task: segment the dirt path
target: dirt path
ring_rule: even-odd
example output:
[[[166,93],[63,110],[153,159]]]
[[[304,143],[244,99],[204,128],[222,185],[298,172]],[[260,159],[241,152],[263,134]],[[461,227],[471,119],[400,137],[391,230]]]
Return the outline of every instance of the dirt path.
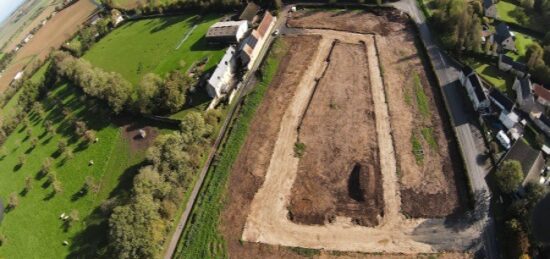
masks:
[[[395,164],[391,139],[384,135],[389,133],[389,121],[382,122],[383,118],[388,116],[380,74],[375,75],[371,71],[371,77],[373,81],[379,80],[373,88],[373,93],[376,112],[381,112],[381,117],[377,121],[378,137],[388,138],[380,145],[381,164],[385,188],[384,195],[390,202],[386,204],[385,209],[388,213],[380,227],[370,228],[353,225],[348,217],[337,217],[333,223],[322,226],[310,226],[295,224],[289,220],[287,206],[292,185],[296,177],[299,159],[293,156],[293,147],[297,137],[297,128],[299,124],[301,115],[305,110],[308,98],[314,86],[314,79],[318,77],[327,55],[332,41],[329,37],[324,37],[321,41],[318,51],[310,67],[297,88],[295,95],[282,120],[279,134],[263,185],[254,197],[242,237],[245,241],[259,242],[289,246],[294,246],[346,251],[409,253],[428,252],[433,252],[431,246],[416,241],[406,236],[423,220],[403,220],[399,213],[399,201],[397,197],[397,180],[395,174]],[[367,45],[375,46],[372,36],[362,36]],[[374,47],[367,47],[369,59],[376,56]],[[359,36],[349,35],[342,40],[351,41],[358,40]],[[373,62],[369,61],[369,67],[378,67],[376,58]],[[399,226],[399,230],[393,229]]]
[[[319,48],[309,68],[298,85],[294,96],[281,121],[279,132],[263,184],[253,198],[242,236],[242,240],[277,245],[344,251],[398,253],[415,254],[450,250],[455,251],[466,251],[471,247],[475,233],[467,224],[460,225],[441,219],[405,219],[400,210],[399,186],[396,170],[396,164],[392,141],[389,114],[373,36],[361,34],[316,30],[301,30],[300,34],[320,34],[322,38]],[[333,39],[338,39],[344,42],[356,43],[360,41],[365,41],[368,60],[369,74],[376,116],[376,126],[384,191],[384,216],[381,220],[381,224],[375,227],[363,227],[352,223],[349,217],[337,217],[333,222],[323,225],[303,225],[292,222],[288,217],[288,208],[292,185],[296,179],[299,161],[294,155],[293,148],[298,136],[297,130],[301,117],[307,106],[308,100],[314,88],[314,82],[326,65],[324,61],[327,57]]]

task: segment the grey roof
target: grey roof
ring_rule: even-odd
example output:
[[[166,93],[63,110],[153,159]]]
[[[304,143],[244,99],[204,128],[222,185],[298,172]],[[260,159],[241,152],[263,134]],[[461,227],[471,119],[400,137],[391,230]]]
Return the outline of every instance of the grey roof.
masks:
[[[516,160],[520,162],[524,176],[527,176],[534,166],[536,166],[536,162],[541,152],[532,148],[522,139],[518,139],[513,145],[506,155],[504,160]]]
[[[479,102],[482,102],[487,99],[487,97],[483,89],[483,85],[477,74],[473,73],[468,78],[474,89],[474,91]]]
[[[235,37],[242,23],[246,23],[246,21],[226,21],[224,22],[218,22],[211,26],[207,32],[206,37]]]
[[[246,21],[252,22],[254,17],[258,12],[260,9],[260,7],[256,4],[252,2],[249,2],[246,7],[241,14],[239,18],[239,20],[248,20]]]
[[[208,81],[209,84],[215,87],[219,87],[222,78],[229,69],[231,69],[231,61],[236,51],[234,47],[230,46],[226,51],[220,62],[217,66],[215,70],[212,75]]]
[[[467,76],[473,72],[474,70],[469,66],[464,66],[463,68],[462,66],[462,71],[465,76]]]
[[[506,39],[512,36],[508,26],[504,23],[500,22],[495,27],[496,32],[495,36],[495,40],[500,44],[501,43]]]
[[[511,112],[514,106],[514,102],[507,97],[495,88],[494,88],[490,91],[489,96],[492,98],[497,102],[504,107],[504,109]]]
[[[500,54],[501,61],[506,64],[511,65],[513,69],[523,72],[527,72],[527,66],[523,63],[515,61],[510,57],[506,55],[502,54]]]
[[[549,118],[545,115],[544,114],[540,116],[539,119],[542,122],[546,125],[550,127],[550,118]]]
[[[490,7],[494,4],[492,0],[483,0],[483,5],[484,9],[486,9]]]
[[[521,79],[516,79],[520,81],[520,85],[522,96],[524,99],[530,97],[532,94],[531,84],[529,79],[527,78],[523,78]]]

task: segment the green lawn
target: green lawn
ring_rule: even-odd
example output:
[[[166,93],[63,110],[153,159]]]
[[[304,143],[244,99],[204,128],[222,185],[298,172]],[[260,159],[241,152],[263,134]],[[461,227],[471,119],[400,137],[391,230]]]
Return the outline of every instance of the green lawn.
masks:
[[[11,134],[2,148],[3,153],[0,157],[0,197],[5,203],[9,193],[18,193],[19,204],[15,209],[7,213],[0,227],[0,232],[8,239],[0,248],[0,255],[6,258],[63,258],[68,256],[81,257],[95,252],[100,243],[105,244],[104,219],[97,211],[98,206],[106,199],[115,194],[117,189],[128,189],[126,185],[136,167],[144,158],[144,151],[131,151],[126,139],[122,137],[120,128],[112,123],[107,115],[96,105],[82,99],[83,94],[76,88],[64,84],[50,91],[49,97],[42,101],[46,111],[43,119],[33,112],[29,115],[33,137],[39,138],[38,144],[34,149],[30,148],[31,142],[23,123]],[[86,147],[82,145],[82,141],[75,137],[74,130],[67,122],[67,117],[61,113],[62,107],[70,108],[74,117],[87,123],[88,128],[96,130],[99,141]],[[53,157],[52,167],[63,187],[63,192],[52,197],[52,187],[46,184],[47,179],[40,174],[40,169],[43,162],[48,157]],[[63,227],[63,221],[58,218],[62,212],[69,213],[76,209],[80,215],[80,221],[66,232]],[[79,197],[78,193],[82,187],[86,176],[92,176],[100,186],[100,191]],[[60,139],[67,139],[70,148],[74,150],[74,158],[68,160],[57,152],[57,146]],[[57,133],[53,135],[47,132],[43,124],[46,119],[54,122]],[[28,175],[32,180],[32,189],[26,196],[21,193],[25,185],[25,179]],[[21,166],[17,166],[20,155],[26,155],[26,162]],[[53,101],[58,98],[63,101],[61,106]],[[63,240],[69,241],[69,246],[63,246]],[[96,163],[91,166],[87,164],[91,159]]]
[[[1,52],[0,53],[0,59],[6,54],[2,52]]]
[[[286,52],[286,47],[284,47],[281,41],[277,41],[275,46],[271,51],[264,69],[265,72],[264,77],[252,92],[246,98],[233,127],[227,140],[223,145],[221,154],[216,160],[215,166],[211,167],[205,180],[204,186],[192,212],[191,217],[193,224],[188,224],[185,229],[176,251],[175,258],[222,258],[227,257],[225,250],[225,241],[218,231],[219,217],[224,205],[223,200],[227,185],[227,181],[233,163],[237,157],[248,133],[249,125],[253,118],[257,108],[260,104],[267,89],[279,66],[280,59]]]
[[[523,7],[517,5],[509,0],[502,0],[497,3],[498,19],[510,23],[512,23],[538,31],[545,32],[544,24],[539,15],[532,13],[526,13]],[[526,17],[527,21],[520,22],[517,18],[517,13],[524,13]]]
[[[470,64],[480,76],[491,83],[495,87],[501,91],[510,95],[513,92],[512,87],[514,81],[514,77],[510,74],[499,70],[496,66],[481,62],[475,62],[474,64]]]
[[[107,35],[93,46],[83,57],[93,64],[106,70],[120,73],[133,84],[137,84],[146,73],[153,72],[162,76],[168,72],[177,69],[186,71],[196,62],[203,58],[209,58],[207,63],[204,67],[205,71],[214,67],[221,59],[226,49],[222,46],[215,47],[206,43],[204,36],[211,25],[219,20],[221,14],[203,16],[191,15],[168,17],[131,21],[116,29]],[[181,44],[187,33],[191,31],[189,37]],[[193,29],[194,25],[198,26]]]
[[[528,35],[527,35],[517,32],[514,31],[515,37],[515,43],[517,50],[517,54],[512,52],[506,53],[516,61],[526,62],[527,61],[525,57],[528,46],[534,43],[534,42],[533,38]]]

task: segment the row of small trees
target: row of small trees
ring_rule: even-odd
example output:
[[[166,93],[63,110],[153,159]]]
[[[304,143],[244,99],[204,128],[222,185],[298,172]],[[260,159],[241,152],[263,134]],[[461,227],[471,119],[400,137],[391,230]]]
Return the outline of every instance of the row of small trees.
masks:
[[[65,78],[82,89],[86,94],[100,99],[105,100],[114,113],[120,113],[128,104],[133,89],[132,85],[119,74],[111,72],[106,72],[99,68],[93,66],[86,60],[76,58],[65,52],[57,51],[52,54],[53,64],[59,77]]]
[[[106,72],[99,68],[93,66],[85,60],[76,58],[65,52],[58,51],[53,54],[53,63],[58,75],[63,78],[67,79],[74,84],[80,87],[88,95],[106,101],[114,113],[118,114],[125,109],[133,110],[143,114],[162,114],[173,113],[182,109],[186,102],[186,94],[191,86],[196,85],[196,80],[176,70],[169,73],[166,79],[152,73],[146,74],[137,87],[137,100],[133,100],[134,87],[118,73],[110,72]]]
[[[219,118],[217,112],[207,113],[206,118],[197,112],[190,112],[182,121],[180,131],[159,137],[148,151],[147,158],[148,165],[141,168],[134,179],[131,194],[127,201],[113,209],[109,219],[109,235],[112,251],[116,258],[156,258],[161,248],[168,230],[167,226],[174,217],[178,206],[182,202],[184,193],[199,169],[201,157],[206,149],[206,145],[211,138],[212,131]]]

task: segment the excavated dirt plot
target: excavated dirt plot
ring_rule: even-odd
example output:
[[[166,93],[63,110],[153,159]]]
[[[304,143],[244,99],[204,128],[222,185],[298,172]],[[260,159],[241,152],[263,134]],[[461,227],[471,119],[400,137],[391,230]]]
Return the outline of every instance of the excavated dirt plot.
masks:
[[[282,30],[288,51],[282,60],[279,70],[254,118],[246,141],[232,170],[221,227],[230,257],[239,258],[290,258],[301,257],[282,246],[322,249],[320,256],[324,258],[336,257],[330,250],[353,252],[384,253],[379,255],[371,254],[343,253],[350,257],[373,258],[417,258],[414,254],[447,251],[467,251],[473,247],[479,232],[475,227],[456,226],[444,219],[407,218],[403,215],[401,193],[403,186],[399,182],[397,166],[402,166],[391,135],[394,122],[390,117],[393,103],[380,73],[387,77],[387,70],[392,64],[379,65],[381,58],[375,47],[380,39],[399,33],[412,35],[407,27],[405,18],[399,16],[398,12],[377,11],[379,15],[366,12],[336,13],[315,13],[318,17],[306,23],[300,19],[290,19],[288,25],[301,23],[299,27]],[[316,140],[307,145],[309,135],[330,132],[331,125],[318,125],[316,129],[313,114],[319,119],[325,119],[330,116],[321,113],[336,113],[337,103],[317,101],[315,112],[309,113],[309,104],[319,100],[317,91],[326,91],[324,95],[340,102],[348,92],[356,94],[357,89],[339,82],[342,78],[336,72],[328,87],[322,87],[323,80],[335,69],[344,74],[346,68],[354,70],[357,74],[365,76],[371,97],[367,94],[357,98],[367,102],[358,104],[354,111],[369,111],[369,102],[374,102],[374,115],[361,117],[371,122],[367,127],[360,119],[358,126],[345,125],[349,127],[360,127],[368,133],[371,127],[376,127],[374,143],[368,142],[369,138],[364,136],[364,160],[355,160],[352,154],[345,158],[350,161],[340,163],[336,157],[328,159],[324,166],[338,168],[346,167],[343,171],[330,174],[341,175],[333,186],[329,185],[322,189],[311,181],[331,181],[317,172],[304,172],[304,166],[322,168],[314,163],[312,152],[326,152],[324,146],[352,148],[354,144],[346,143],[336,137]],[[318,194],[330,193],[323,206],[331,213],[322,214],[323,223],[311,224],[297,218],[297,208],[291,204],[308,193],[299,189],[301,181],[306,181],[308,176],[312,190]],[[383,193],[383,200],[373,208],[383,207],[381,211],[364,211],[368,214],[360,222],[345,202],[337,203],[338,194],[344,194],[350,205],[355,202],[364,208],[378,200],[372,194]],[[339,58],[330,54],[331,46],[336,39],[343,42],[331,52],[343,52],[352,51],[355,61],[351,64],[343,63],[337,68],[329,65]],[[293,147],[297,140],[306,143],[305,154],[300,159],[294,155]],[[438,254],[438,258],[470,258],[467,253]],[[327,124],[360,115],[337,113]],[[366,49],[363,53],[347,50],[349,46],[358,46],[362,41]],[[350,174],[357,180],[351,189],[346,189]],[[364,170],[369,167],[379,167],[381,180],[377,178],[376,170]],[[354,162],[363,163],[368,166],[353,170]],[[312,197],[313,210],[319,204],[318,197]],[[378,35],[352,33],[345,30],[350,30]],[[392,41],[384,43],[393,46],[401,45]],[[384,186],[373,192],[369,187]],[[368,152],[369,148],[377,148],[379,152]],[[340,128],[334,127],[334,133],[340,134]],[[302,134],[308,127],[312,134]],[[371,222],[373,214],[381,215]],[[367,73],[354,66],[364,67]],[[341,86],[339,94],[334,86]],[[359,77],[352,81],[363,82]],[[374,173],[374,181],[368,176]],[[309,166],[305,161],[313,161]],[[411,50],[417,51],[413,44]],[[403,81],[399,87],[405,87]],[[420,77],[425,81],[425,74]]]
[[[305,152],[299,163],[297,177],[292,189],[289,212],[293,221],[303,224],[322,224],[333,221],[337,215],[350,217],[354,223],[365,226],[374,226],[378,224],[378,219],[383,213],[383,200],[373,103],[368,74],[369,73],[364,44],[342,43],[335,40],[324,76],[320,79],[300,126],[299,141],[305,144]]]
[[[293,255],[291,252],[272,246],[240,242],[243,228],[249,211],[250,205],[254,195],[263,183],[277,137],[282,117],[292,98],[299,82],[316,52],[321,36],[300,36],[298,37],[283,37],[283,44],[287,50],[279,66],[280,68],[270,85],[268,90],[251,124],[246,141],[232,170],[229,184],[227,205],[222,217],[222,229],[227,245],[230,256],[234,258],[250,258],[263,256],[273,256],[281,258],[288,258]]]
[[[418,48],[415,44],[414,32],[411,25],[400,16],[397,11],[380,10],[372,12],[354,11],[342,11],[322,12],[313,9],[294,13],[292,18],[287,21],[290,27],[327,29],[365,33],[376,33],[384,37],[377,37],[377,45],[380,56],[386,96],[389,105],[394,144],[396,152],[398,171],[400,175],[402,210],[407,216],[429,218],[447,216],[464,210],[467,195],[457,145],[453,139],[449,123],[446,119],[444,107],[434,87],[426,77],[426,67],[418,54]],[[415,75],[419,78],[428,99],[430,112],[428,116],[421,114],[417,105],[414,79]],[[423,152],[422,161],[417,162],[413,149],[412,140],[413,136],[421,143]],[[425,134],[430,130],[436,145],[430,144],[422,134],[423,129]]]

